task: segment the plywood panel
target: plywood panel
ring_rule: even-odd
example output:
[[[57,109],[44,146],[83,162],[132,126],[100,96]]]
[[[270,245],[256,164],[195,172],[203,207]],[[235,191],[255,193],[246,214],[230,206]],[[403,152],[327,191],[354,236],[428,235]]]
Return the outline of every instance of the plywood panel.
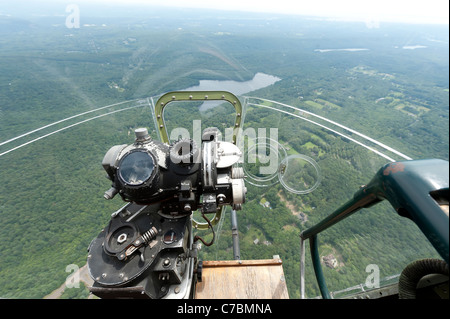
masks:
[[[283,270],[281,259],[276,258],[267,260],[219,261],[204,261],[203,265],[202,282],[197,283],[195,299],[284,299],[289,298]]]

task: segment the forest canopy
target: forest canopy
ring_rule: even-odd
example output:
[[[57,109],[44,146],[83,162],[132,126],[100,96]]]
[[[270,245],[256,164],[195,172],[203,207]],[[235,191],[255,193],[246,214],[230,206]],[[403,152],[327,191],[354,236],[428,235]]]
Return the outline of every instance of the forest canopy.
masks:
[[[101,165],[104,154],[112,145],[132,143],[134,129],[147,126],[153,137],[157,138],[148,98],[170,91],[196,86],[202,80],[246,82],[259,72],[280,78],[276,83],[247,94],[289,105],[328,118],[369,136],[415,159],[430,158],[448,159],[449,134],[448,27],[384,24],[377,28],[367,28],[362,23],[323,21],[267,14],[236,16],[231,13],[208,11],[201,15],[185,18],[189,10],[162,17],[149,16],[138,19],[85,16],[79,29],[67,29],[63,17],[17,18],[0,14],[0,168],[2,180],[0,187],[0,298],[42,298],[62,285],[69,274],[65,270],[68,264],[85,265],[89,243],[106,224],[111,214],[123,205],[119,198],[106,202],[102,195],[110,186]],[[387,161],[343,137],[287,114],[249,105],[245,117],[245,128],[278,128],[279,142],[289,155],[304,154],[318,162],[322,179],[319,187],[311,193],[299,195],[288,192],[279,182],[266,188],[248,184],[247,200],[238,216],[241,259],[266,259],[278,254],[282,260],[290,297],[299,299],[299,233],[315,224],[349,199]],[[320,256],[335,256],[337,267],[323,267],[330,290],[336,291],[366,282],[366,265],[379,264],[382,278],[398,274],[413,259],[437,255],[412,221],[397,215],[390,205],[383,203],[372,209],[365,209],[319,236]],[[228,211],[217,230],[218,238],[213,247],[201,249],[201,258],[205,260],[232,259],[231,223]],[[191,127],[197,113],[174,107],[169,115],[174,127]],[[221,126],[230,115],[228,109],[217,108],[205,113],[212,122]],[[309,263],[306,294],[313,297],[320,295]],[[314,180],[314,170],[301,175],[299,167],[291,177],[309,186]],[[87,298],[87,292],[65,291],[66,298]],[[81,113],[86,114],[51,126],[46,126]],[[28,132],[26,136],[6,142]],[[294,115],[305,116],[300,110]]]

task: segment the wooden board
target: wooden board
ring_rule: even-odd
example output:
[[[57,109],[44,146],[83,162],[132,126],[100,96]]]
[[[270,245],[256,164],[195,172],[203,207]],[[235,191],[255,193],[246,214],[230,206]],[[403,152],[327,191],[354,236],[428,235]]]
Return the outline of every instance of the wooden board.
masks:
[[[264,260],[245,260],[239,261],[235,260],[225,261],[203,261],[202,282],[197,283],[195,297],[197,299],[287,299],[289,298],[283,270],[281,258]]]

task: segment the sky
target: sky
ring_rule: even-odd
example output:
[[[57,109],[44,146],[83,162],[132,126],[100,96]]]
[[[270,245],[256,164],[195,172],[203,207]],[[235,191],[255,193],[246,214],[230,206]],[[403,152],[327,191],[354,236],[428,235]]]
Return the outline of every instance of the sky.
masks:
[[[449,24],[449,0],[320,0],[200,0],[38,0],[32,1],[14,0],[0,0],[0,14],[4,14],[13,9],[20,12],[29,9],[38,10],[43,2],[56,4],[60,7],[64,7],[70,4],[80,5],[98,3],[104,6],[122,5],[126,7],[137,5],[173,7],[201,8],[258,12],[264,12],[301,15],[352,21],[395,22]]]
[[[111,4],[116,4],[125,3],[129,5],[133,4],[150,4],[154,5],[199,8],[209,8],[227,10],[282,13],[335,18],[347,20],[352,20],[365,21],[370,20],[390,22],[425,23],[429,23],[448,24],[449,18],[449,0],[333,0],[274,0],[270,1],[264,0],[149,0],[89,0]],[[71,0],[76,4],[77,0]]]

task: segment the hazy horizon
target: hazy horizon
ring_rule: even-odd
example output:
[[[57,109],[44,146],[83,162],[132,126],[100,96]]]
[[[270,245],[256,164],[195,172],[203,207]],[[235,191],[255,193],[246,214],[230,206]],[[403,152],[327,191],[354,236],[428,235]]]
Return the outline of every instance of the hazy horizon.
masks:
[[[187,2],[176,0],[153,0],[149,1],[135,0],[128,1],[122,0],[77,0],[73,1],[55,0],[31,1],[18,0],[13,2],[0,1],[0,15],[17,17],[26,16],[36,17],[65,15],[67,5],[77,5],[85,14],[102,14],[106,15],[117,14],[135,14],[135,10],[139,8],[151,8],[155,10],[186,9],[202,9],[256,13],[272,13],[278,15],[284,14],[315,17],[326,19],[347,21],[408,23],[419,24],[449,24],[449,2],[445,0],[413,1],[398,0],[394,1],[381,0],[377,1],[366,1],[344,0],[338,2],[329,0],[320,0],[313,2],[280,0],[275,3],[267,1],[242,1],[230,0],[226,2],[197,0]]]

